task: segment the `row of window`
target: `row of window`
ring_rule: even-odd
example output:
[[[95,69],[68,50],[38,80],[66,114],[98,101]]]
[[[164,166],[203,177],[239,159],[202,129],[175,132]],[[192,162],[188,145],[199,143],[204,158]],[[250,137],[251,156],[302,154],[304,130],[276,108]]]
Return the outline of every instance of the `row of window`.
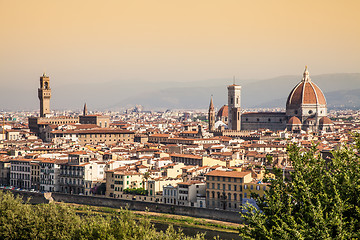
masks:
[[[50,175],[46,176],[44,175],[40,175],[40,178],[43,179],[54,179],[54,175]]]
[[[236,178],[228,177],[212,176],[208,176],[208,180],[219,181],[233,182],[237,182],[241,183],[243,182],[243,178]]]
[[[60,183],[65,184],[84,185],[84,180],[79,179],[75,179],[61,178],[60,181]]]
[[[74,123],[78,123],[78,121],[49,121],[50,124],[56,124],[54,125],[65,124]]]
[[[18,166],[14,165],[16,166],[11,166],[11,171],[17,171],[30,172],[30,167],[22,166]]]
[[[128,141],[129,143],[130,139],[125,140],[127,139],[123,139],[123,141]],[[113,141],[115,142],[119,140],[114,139]],[[91,138],[89,141],[92,142],[93,142],[93,141]],[[105,138],[103,141],[106,142],[107,141]],[[85,139],[84,138],[84,142],[88,141]],[[108,139],[108,141],[112,142],[111,141],[111,139]],[[95,142],[96,142],[98,141],[94,141]],[[101,141],[103,140],[99,140]]]
[[[76,171],[60,171],[60,175],[69,175],[78,176],[82,176],[85,174],[81,171],[82,172]]]
[[[234,185],[228,184],[226,189],[226,184],[222,184],[222,188],[221,189],[221,184],[218,183],[216,188],[215,187],[215,183],[207,183],[207,188],[210,189],[219,189],[217,190],[223,189],[221,190],[238,191],[242,191],[242,185],[239,185],[239,188],[237,188],[237,185]],[[259,191],[260,191],[261,187],[260,185],[256,185],[256,190]],[[254,190],[254,185],[250,185],[250,190]],[[244,187],[244,189],[248,189],[248,185],[245,184]],[[266,189],[266,186],[262,186],[262,188],[265,192]]]
[[[123,179],[121,178],[126,177],[122,175],[114,175],[113,173],[112,177],[114,178],[118,178]],[[129,178],[129,176],[126,176],[127,177],[125,178]]]
[[[242,198],[247,198],[248,196],[249,195],[245,192],[242,194],[241,192],[240,194],[236,193],[230,194],[232,193],[225,194],[221,192],[216,192],[212,191],[212,192],[207,191],[206,193],[206,197],[209,199],[211,196],[211,199],[226,200],[230,201],[233,200],[233,201],[242,200]],[[239,200],[238,198],[237,196],[239,196]]]
[[[256,122],[260,122],[260,119],[259,118],[255,119],[258,121]],[[279,121],[280,123],[284,120],[280,118]],[[250,120],[247,118],[244,120],[247,122]],[[268,122],[271,122],[271,118],[268,118]]]
[[[84,167],[76,166],[69,165],[63,164],[65,165],[61,165],[60,168],[62,170],[71,170],[84,171]],[[71,162],[77,161],[77,158],[70,158],[71,160]],[[87,158],[83,158],[83,160],[88,162],[90,160]]]
[[[16,173],[11,173],[10,176],[12,179],[26,180],[30,180],[30,174]]]
[[[25,181],[11,180],[10,183],[10,185],[17,187],[24,188],[30,188],[31,186],[30,181]]]
[[[54,185],[54,181],[52,180],[45,180],[41,179],[40,184],[53,185]]]
[[[176,196],[176,190],[175,189],[173,190],[168,189],[164,189],[164,195],[167,196]]]

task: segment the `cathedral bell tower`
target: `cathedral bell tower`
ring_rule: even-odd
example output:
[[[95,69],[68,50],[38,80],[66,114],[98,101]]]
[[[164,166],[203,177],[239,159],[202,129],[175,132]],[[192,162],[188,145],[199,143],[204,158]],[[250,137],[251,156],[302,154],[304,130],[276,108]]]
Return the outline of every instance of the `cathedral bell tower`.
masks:
[[[213,103],[213,100],[211,96],[211,100],[210,102],[208,115],[209,127],[209,131],[214,131],[215,129],[215,111]]]
[[[48,76],[44,73],[43,74],[40,78],[40,88],[38,88],[38,97],[40,101],[40,117],[45,117],[50,114],[50,101],[51,95],[50,80]]]
[[[241,101],[240,103],[241,97],[241,86],[233,84],[233,85],[228,86],[228,127],[230,130],[234,130],[239,131],[241,130]]]

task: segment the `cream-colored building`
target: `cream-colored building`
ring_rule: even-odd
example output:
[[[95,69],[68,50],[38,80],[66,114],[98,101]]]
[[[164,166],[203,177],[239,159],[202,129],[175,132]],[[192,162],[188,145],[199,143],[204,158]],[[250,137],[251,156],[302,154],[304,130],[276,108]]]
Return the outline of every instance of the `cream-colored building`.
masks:
[[[251,172],[249,171],[244,172],[232,171],[227,171],[215,170],[206,174],[206,204],[208,208],[229,210],[238,211],[242,205],[243,191],[243,183],[249,183],[252,181]]]
[[[169,164],[165,166],[164,165],[161,169],[163,172],[163,177],[172,178],[176,178],[181,176],[182,174],[182,168],[186,166],[185,165],[184,163],[172,163],[174,164]]]
[[[177,185],[177,183],[182,182],[182,179],[180,178],[174,179],[164,178],[160,178],[158,179],[152,179],[147,181],[147,184],[148,196],[154,196],[152,197],[159,196],[163,196],[160,194],[162,194],[164,186],[172,185],[173,186]]]
[[[120,198],[120,195],[122,195],[124,189],[141,188],[143,188],[143,175],[135,171],[131,171],[123,170],[121,167],[121,170],[116,169],[112,170],[106,171],[106,195],[107,197],[116,198]]]
[[[242,172],[236,171],[226,171],[216,170],[206,174],[206,204],[208,208],[216,209],[220,209],[234,211],[239,211],[243,205],[247,203],[247,202],[256,206],[255,201],[251,197],[251,193],[255,193],[263,196],[265,192],[270,186],[259,181],[253,180],[251,171],[246,171]]]
[[[186,165],[201,166],[199,167],[206,166],[216,166],[214,165],[224,166],[228,167],[233,166],[239,162],[235,159],[225,161],[220,159],[216,159],[208,157],[203,157],[198,155],[182,154],[178,154],[174,153],[170,155],[173,162],[183,163]]]

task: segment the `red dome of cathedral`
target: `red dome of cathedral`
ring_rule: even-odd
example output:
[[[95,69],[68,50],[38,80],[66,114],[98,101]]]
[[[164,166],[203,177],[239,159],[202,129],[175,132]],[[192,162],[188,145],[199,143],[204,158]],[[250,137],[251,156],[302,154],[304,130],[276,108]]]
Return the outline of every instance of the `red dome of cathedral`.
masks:
[[[294,116],[290,118],[288,122],[288,125],[301,125],[301,123],[300,119],[295,116]]]
[[[322,125],[326,125],[333,124],[333,123],[329,118],[325,116],[326,117],[322,117],[319,121],[319,124]]]
[[[217,117],[228,117],[228,107],[227,105],[223,105],[225,106],[221,107],[217,114]]]
[[[307,68],[306,66],[302,81],[296,85],[292,91],[290,93],[287,100],[287,106],[299,106],[305,104],[313,104],[326,105],[326,100],[324,95],[318,86],[314,83],[313,83],[309,77],[309,71],[308,73]]]

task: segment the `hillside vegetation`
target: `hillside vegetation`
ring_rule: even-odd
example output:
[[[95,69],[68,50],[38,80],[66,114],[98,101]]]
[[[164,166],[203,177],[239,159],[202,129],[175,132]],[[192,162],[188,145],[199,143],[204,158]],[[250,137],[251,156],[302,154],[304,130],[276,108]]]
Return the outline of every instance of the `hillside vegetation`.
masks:
[[[128,210],[122,210],[118,212],[114,212],[105,216],[90,210],[84,211],[78,215],[75,208],[69,205],[52,203],[48,204],[32,205],[27,202],[24,202],[22,198],[16,197],[10,192],[0,192],[0,239],[142,239],[171,240],[175,239],[197,240],[204,239],[204,236],[200,234],[194,237],[185,236],[182,232],[174,230],[174,227],[169,227],[165,232],[157,231],[147,218],[136,219],[134,215]]]

